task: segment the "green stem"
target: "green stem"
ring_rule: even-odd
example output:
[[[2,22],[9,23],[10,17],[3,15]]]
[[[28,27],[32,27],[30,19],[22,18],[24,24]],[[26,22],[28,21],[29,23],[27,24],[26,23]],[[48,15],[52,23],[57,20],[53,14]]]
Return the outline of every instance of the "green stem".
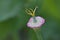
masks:
[[[38,39],[39,40],[43,40],[41,33],[41,30],[37,29],[34,29],[35,32]]]

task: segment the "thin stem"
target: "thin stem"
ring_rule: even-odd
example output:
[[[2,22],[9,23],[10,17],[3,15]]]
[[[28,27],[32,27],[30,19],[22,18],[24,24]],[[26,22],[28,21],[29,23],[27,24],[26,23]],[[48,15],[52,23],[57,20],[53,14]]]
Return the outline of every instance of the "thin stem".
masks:
[[[33,29],[35,32],[38,40],[43,40],[41,33],[42,32],[38,29],[35,28]]]

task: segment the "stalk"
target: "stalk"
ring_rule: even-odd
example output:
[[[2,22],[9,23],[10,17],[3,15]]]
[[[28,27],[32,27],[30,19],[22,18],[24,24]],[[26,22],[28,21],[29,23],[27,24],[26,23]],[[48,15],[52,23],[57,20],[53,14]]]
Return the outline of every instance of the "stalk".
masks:
[[[43,40],[41,32],[41,30],[37,28],[38,29],[34,28],[33,29],[36,34],[38,40]]]

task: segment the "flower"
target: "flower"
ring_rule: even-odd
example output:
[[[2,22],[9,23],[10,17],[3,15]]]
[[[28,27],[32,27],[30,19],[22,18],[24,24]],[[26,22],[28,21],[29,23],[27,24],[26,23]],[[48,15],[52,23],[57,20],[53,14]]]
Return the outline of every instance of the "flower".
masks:
[[[30,10],[26,9],[26,12],[30,15],[32,16],[29,20],[27,24],[28,27],[33,28],[37,28],[43,26],[41,25],[45,23],[45,19],[39,16],[35,16],[35,13],[37,6],[33,11],[30,7]]]
[[[28,27],[33,28],[37,28],[43,26],[41,25],[45,23],[45,19],[41,18],[43,17],[38,16],[36,17],[34,18],[36,18],[36,22],[35,23],[33,17],[31,17],[27,24]]]

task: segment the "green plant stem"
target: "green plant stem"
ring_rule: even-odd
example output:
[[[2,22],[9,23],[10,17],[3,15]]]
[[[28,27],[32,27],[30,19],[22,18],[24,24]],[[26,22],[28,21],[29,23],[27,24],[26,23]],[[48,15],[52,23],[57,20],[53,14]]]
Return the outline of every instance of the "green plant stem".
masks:
[[[38,40],[43,40],[40,29],[36,29],[36,27],[34,30],[36,34]]]

